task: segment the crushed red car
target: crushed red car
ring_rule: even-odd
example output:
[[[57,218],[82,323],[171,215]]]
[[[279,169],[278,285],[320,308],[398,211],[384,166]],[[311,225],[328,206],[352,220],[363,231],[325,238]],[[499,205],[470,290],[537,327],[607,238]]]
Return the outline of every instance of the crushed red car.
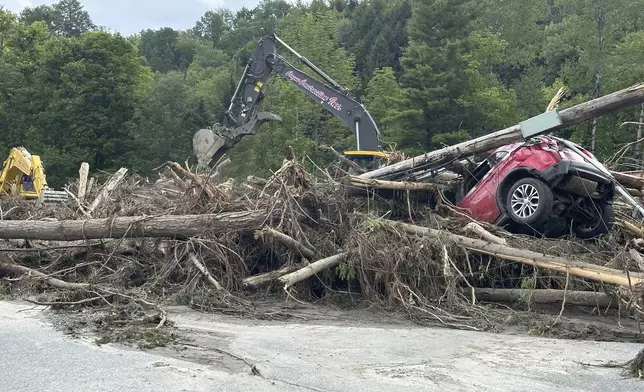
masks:
[[[613,200],[615,192],[615,185],[603,167],[590,152],[573,143],[552,136],[539,136],[528,141],[505,146],[498,149],[474,169],[466,173],[457,193],[457,205],[475,219],[506,227],[514,232],[551,237],[559,237],[570,233],[585,240],[610,232],[613,220]]]

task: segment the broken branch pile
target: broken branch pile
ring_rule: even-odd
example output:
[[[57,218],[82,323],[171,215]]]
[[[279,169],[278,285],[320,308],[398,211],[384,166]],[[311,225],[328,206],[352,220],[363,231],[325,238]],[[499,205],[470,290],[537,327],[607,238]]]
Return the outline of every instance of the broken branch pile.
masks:
[[[410,193],[441,192],[441,187],[350,178],[334,180],[327,172],[317,176],[307,172],[294,160],[289,160],[267,180],[253,177],[243,182],[217,180],[217,174],[196,172],[172,162],[161,168],[156,182],[129,174],[124,170],[83,192],[84,176],[67,188],[70,194],[82,195],[63,204],[39,205],[20,203],[11,219],[0,220],[0,271],[10,292],[29,296],[33,302],[65,307],[92,306],[126,306],[130,313],[156,309],[155,327],[166,323],[163,304],[185,304],[201,310],[262,314],[247,297],[254,293],[276,292],[302,300],[325,297],[348,291],[392,309],[403,309],[413,318],[459,328],[482,329],[494,326],[493,309],[479,304],[492,296],[476,297],[481,290],[508,289],[523,292],[534,290],[574,291],[576,302],[602,294],[602,304],[612,301],[638,318],[642,313],[642,292],[644,273],[637,262],[641,246],[630,230],[591,242],[538,239],[514,235],[488,225],[474,223],[443,201],[433,210],[420,198],[415,200]],[[393,198],[354,197],[340,191],[349,187],[376,187],[393,191]],[[414,216],[414,224],[400,222]],[[33,295],[47,298],[34,300]]]

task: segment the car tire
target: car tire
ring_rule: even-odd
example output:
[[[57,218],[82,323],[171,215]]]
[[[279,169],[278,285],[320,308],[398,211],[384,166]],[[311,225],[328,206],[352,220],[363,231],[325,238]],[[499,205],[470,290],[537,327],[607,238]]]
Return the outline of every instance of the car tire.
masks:
[[[581,239],[592,239],[609,233],[612,227],[614,216],[614,212],[612,203],[606,200],[602,200],[594,204],[599,210],[600,219],[595,222],[584,224],[578,224],[573,220],[571,223],[572,231],[575,235],[577,237]]]
[[[552,213],[554,201],[553,193],[550,187],[545,183],[537,178],[529,177],[518,179],[510,188],[505,199],[507,212],[510,218],[516,223],[530,227],[534,229],[546,221]]]

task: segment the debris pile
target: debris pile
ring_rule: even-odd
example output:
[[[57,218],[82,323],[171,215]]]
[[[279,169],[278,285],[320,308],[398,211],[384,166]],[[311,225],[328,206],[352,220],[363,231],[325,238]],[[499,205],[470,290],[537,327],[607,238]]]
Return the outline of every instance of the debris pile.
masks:
[[[521,298],[551,290],[546,302],[559,295],[559,300],[595,307],[595,303],[619,308],[639,319],[642,314],[643,256],[644,240],[635,224],[623,222],[624,229],[596,240],[582,242],[571,239],[548,240],[510,234],[495,226],[475,222],[446,201],[439,188],[417,188],[413,192],[393,190],[386,198],[361,183],[362,192],[355,197],[356,184],[333,178],[327,172],[309,173],[293,158],[267,179],[251,177],[243,182],[219,181],[217,173],[200,173],[172,162],[159,169],[158,179],[152,181],[119,171],[101,185],[82,188],[82,178],[66,188],[71,197],[66,203],[40,205],[18,201],[6,209],[0,225],[0,267],[5,293],[57,308],[94,309],[106,312],[96,322],[108,330],[135,319],[159,330],[169,322],[163,307],[172,304],[189,305],[195,309],[262,316],[262,310],[252,301],[254,296],[270,293],[301,301],[349,291],[387,309],[404,309],[411,318],[457,328],[494,329],[502,315],[489,302],[515,302],[517,295]],[[427,203],[429,193],[435,196],[437,203]]]

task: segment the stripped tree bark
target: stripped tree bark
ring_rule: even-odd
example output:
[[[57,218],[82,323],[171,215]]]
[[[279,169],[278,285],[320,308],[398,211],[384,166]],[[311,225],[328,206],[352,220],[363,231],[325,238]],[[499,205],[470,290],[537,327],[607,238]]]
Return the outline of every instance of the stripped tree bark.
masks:
[[[280,283],[284,284],[286,288],[311,277],[322,271],[336,266],[346,259],[348,253],[341,253],[312,263],[301,269],[292,273],[283,276],[278,279]]]
[[[103,188],[99,194],[87,210],[87,214],[92,214],[100,204],[104,202],[108,198],[110,193],[116,188],[125,177],[128,170],[127,168],[121,168],[110,178]]]
[[[465,231],[470,233],[475,234],[489,242],[496,244],[503,245],[507,245],[507,241],[504,239],[496,236],[483,228],[480,224],[474,222],[470,222],[464,229]]]
[[[294,264],[285,266],[278,270],[266,273],[245,278],[242,283],[244,287],[251,287],[255,288],[272,282],[285,275],[293,272],[299,270],[306,265],[299,263],[301,264]]]
[[[268,228],[264,228],[261,230],[256,232],[256,236],[261,237],[265,239],[269,238],[277,241],[283,244],[296,253],[309,260],[313,259],[316,253],[298,241],[291,237],[285,234],[273,229]]]
[[[89,180],[86,191],[86,196],[90,194],[93,189],[93,187],[95,183],[95,177],[91,177]]]
[[[86,162],[82,162],[79,172],[79,183],[77,197],[81,204],[84,200],[87,189],[87,185],[89,170],[89,164]]]
[[[201,262],[194,253],[189,253],[188,257],[191,262],[198,268],[207,279],[215,288],[218,291],[226,291],[223,287],[210,273],[206,267]]]
[[[176,171],[180,173],[191,180],[195,184],[202,188],[210,198],[217,198],[217,192],[213,184],[209,181],[194,173],[190,172],[182,167],[181,165],[175,162],[168,162],[167,164],[171,169]]]

